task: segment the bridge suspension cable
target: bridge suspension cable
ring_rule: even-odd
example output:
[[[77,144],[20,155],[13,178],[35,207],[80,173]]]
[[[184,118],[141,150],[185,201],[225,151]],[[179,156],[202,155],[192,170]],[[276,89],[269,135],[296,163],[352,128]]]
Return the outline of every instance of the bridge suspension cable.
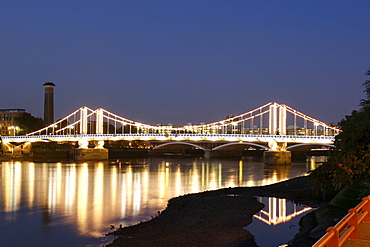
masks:
[[[222,120],[205,124],[190,124],[179,127],[169,126],[156,126],[138,122],[125,118],[101,108],[94,110],[85,106],[78,109],[67,116],[44,128],[26,135],[66,135],[89,134],[170,134],[240,134],[277,135],[301,135],[324,136],[332,136],[337,135],[340,131],[339,129],[302,113],[286,105],[274,102],[270,102],[255,109],[236,116],[231,115]]]

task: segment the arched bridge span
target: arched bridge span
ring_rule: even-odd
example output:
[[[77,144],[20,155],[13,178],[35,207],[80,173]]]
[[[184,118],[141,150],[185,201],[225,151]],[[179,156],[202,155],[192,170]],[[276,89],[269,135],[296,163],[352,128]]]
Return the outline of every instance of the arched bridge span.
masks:
[[[314,148],[323,147],[333,148],[334,150],[335,146],[332,144],[314,143],[302,143],[300,144],[295,144],[287,147],[286,150],[289,151],[309,151]]]
[[[236,142],[232,143],[229,143],[223,144],[214,148],[213,150],[215,151],[218,150],[226,149],[226,148],[235,146],[246,147],[255,147],[263,150],[267,150],[269,149],[268,147],[257,143],[243,142]]]
[[[155,150],[159,149],[163,149],[165,147],[177,145],[180,146],[180,145],[185,146],[195,147],[195,148],[204,150],[205,148],[203,146],[199,145],[189,142],[167,142],[169,143],[165,143],[159,144],[160,145],[154,147],[153,149]]]
[[[168,142],[166,143],[162,143],[154,147],[153,150],[157,150],[167,148],[171,148],[171,146],[180,146],[187,147],[185,146],[192,147],[193,147],[197,149],[208,150],[213,151],[231,149],[245,149],[245,147],[252,147],[263,150],[267,150],[270,149],[266,146],[257,143],[243,142],[222,143],[215,144],[214,142],[211,146],[210,143],[201,143],[197,144],[190,142]],[[235,146],[239,146],[239,148],[235,148]]]

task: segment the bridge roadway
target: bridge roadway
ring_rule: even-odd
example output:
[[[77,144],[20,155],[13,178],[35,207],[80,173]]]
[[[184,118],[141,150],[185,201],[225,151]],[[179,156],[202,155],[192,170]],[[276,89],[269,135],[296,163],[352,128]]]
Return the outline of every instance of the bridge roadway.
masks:
[[[215,142],[219,141],[228,142],[243,142],[252,143],[256,142],[263,143],[268,143],[272,141],[279,143],[313,144],[332,145],[334,142],[335,136],[315,136],[293,135],[264,135],[242,134],[157,134],[87,134],[65,135],[46,135],[24,136],[2,136],[1,138],[3,142],[43,142],[47,141],[58,142],[74,142],[83,139],[89,141],[115,141],[122,140],[131,141],[135,140],[148,141],[166,141],[170,142],[185,141],[202,141]]]

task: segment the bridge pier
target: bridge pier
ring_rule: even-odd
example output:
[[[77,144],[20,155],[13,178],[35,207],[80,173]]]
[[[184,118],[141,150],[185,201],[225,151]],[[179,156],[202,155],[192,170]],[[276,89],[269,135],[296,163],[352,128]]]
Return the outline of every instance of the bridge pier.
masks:
[[[78,161],[99,160],[108,160],[109,155],[107,154],[109,153],[108,149],[104,148],[103,149],[104,143],[104,141],[98,141],[96,144],[95,148],[88,148],[89,143],[88,139],[82,138],[78,141],[79,147],[80,148],[74,149],[73,156],[74,160]]]
[[[108,160],[108,149],[104,148],[76,148],[78,149],[74,149],[73,157],[75,161],[79,161],[98,160]]]
[[[264,154],[264,160],[265,164],[270,165],[282,165],[291,164],[291,152],[289,151],[265,151]]]
[[[212,150],[210,149],[204,149],[204,157],[206,158],[210,158],[212,155]]]

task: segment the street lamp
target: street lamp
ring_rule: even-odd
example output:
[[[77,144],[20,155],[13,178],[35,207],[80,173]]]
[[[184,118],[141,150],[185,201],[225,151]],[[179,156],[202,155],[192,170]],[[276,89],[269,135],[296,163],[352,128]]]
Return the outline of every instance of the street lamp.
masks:
[[[16,134],[16,130],[20,127],[16,126],[11,126],[7,128],[9,129],[8,130],[14,129],[13,130],[13,136],[17,135]]]

